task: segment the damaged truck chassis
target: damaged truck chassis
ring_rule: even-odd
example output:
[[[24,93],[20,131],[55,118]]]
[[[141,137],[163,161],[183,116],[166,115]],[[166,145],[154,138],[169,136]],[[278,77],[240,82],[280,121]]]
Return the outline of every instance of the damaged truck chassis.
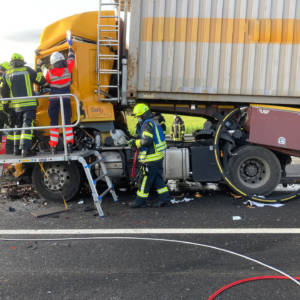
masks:
[[[296,198],[300,193],[300,189],[287,195],[273,192],[279,184],[286,185],[300,183],[300,176],[290,176],[286,170],[293,157],[300,157],[300,142],[295,131],[298,127],[300,110],[299,101],[300,93],[296,90],[272,94],[272,90],[262,93],[261,81],[256,79],[260,71],[253,68],[253,59],[264,57],[257,65],[265,63],[267,71],[269,60],[263,54],[264,48],[255,39],[247,43],[232,41],[222,42],[229,33],[218,39],[212,37],[218,18],[211,18],[209,23],[202,22],[203,16],[199,7],[193,7],[196,1],[159,1],[166,4],[168,13],[153,0],[116,1],[113,11],[104,10],[110,2],[100,1],[99,11],[87,13],[70,17],[52,24],[44,30],[36,58],[42,59],[45,65],[49,64],[49,56],[54,51],[65,51],[68,46],[64,38],[66,29],[72,30],[76,62],[71,89],[73,106],[77,120],[73,119],[75,141],[72,153],[68,153],[64,134],[60,143],[61,151],[52,156],[47,145],[48,134],[39,132],[46,129],[44,116],[37,121],[33,146],[38,155],[24,159],[7,155],[0,156],[0,164],[15,163],[23,166],[17,180],[30,179],[41,196],[53,200],[64,198],[69,201],[78,193],[84,181],[88,182],[99,217],[104,215],[101,206],[102,199],[109,192],[117,202],[115,187],[130,184],[135,154],[124,144],[118,145],[108,138],[109,132],[115,129],[127,129],[123,114],[138,102],[147,103],[153,112],[199,116],[207,119],[203,129],[194,131],[192,141],[178,142],[169,141],[164,160],[164,179],[205,183],[224,183],[236,193],[253,200],[263,202],[281,202]],[[190,21],[192,17],[197,20],[198,28],[212,32],[210,36],[195,39],[181,36],[180,26],[195,26]],[[238,68],[234,60],[242,56],[243,73],[232,71],[229,77],[226,68]],[[128,51],[126,47],[127,14],[129,9],[131,14],[131,21]],[[226,7],[208,7],[203,0],[202,10],[219,11],[221,17]],[[249,83],[244,77],[246,70],[253,73],[252,88],[243,90]],[[165,28],[165,36],[160,35],[162,23],[173,28],[174,36]],[[182,19],[176,26],[171,22],[172,17]],[[57,128],[65,128],[62,105],[61,115],[62,125]],[[283,65],[288,56],[282,56],[279,63]],[[238,80],[240,90],[231,89]],[[41,115],[47,112],[45,107],[40,106]],[[205,84],[201,87],[198,83],[204,78]],[[248,23],[252,24],[253,17],[249,16]],[[50,96],[39,96],[39,102],[45,98]],[[238,11],[238,4],[230,8]],[[251,0],[247,0],[244,5],[251,5]],[[219,66],[218,72],[212,66]],[[223,23],[230,22],[225,17]],[[86,24],[86,33],[82,25]],[[159,21],[163,15],[164,22]],[[224,58],[217,61],[215,57]],[[265,73],[266,78],[272,75]],[[270,40],[270,48],[274,47]],[[241,22],[235,22],[234,27]]]

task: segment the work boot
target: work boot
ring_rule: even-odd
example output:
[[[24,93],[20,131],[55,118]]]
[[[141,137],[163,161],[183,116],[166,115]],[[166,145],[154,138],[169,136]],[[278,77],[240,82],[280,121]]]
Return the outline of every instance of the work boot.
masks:
[[[72,143],[67,143],[67,149],[68,153],[72,153],[73,149],[71,148],[73,147]]]
[[[146,208],[147,206],[148,205],[144,202],[140,203],[136,203],[136,201],[133,201],[129,203],[129,207],[132,208]]]
[[[155,203],[151,206],[155,208],[165,207],[169,207],[170,205],[170,201],[166,202],[159,201]]]
[[[57,153],[57,148],[55,147],[50,147],[51,154],[54,155]]]
[[[35,156],[36,153],[34,153],[36,152],[29,149],[25,150],[22,150],[22,157],[26,157]]]

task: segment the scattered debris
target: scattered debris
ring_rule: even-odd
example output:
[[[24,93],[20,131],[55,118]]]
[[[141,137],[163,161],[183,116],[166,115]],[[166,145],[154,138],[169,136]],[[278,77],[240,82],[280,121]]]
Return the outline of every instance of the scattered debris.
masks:
[[[201,194],[198,192],[196,192],[194,196],[196,198],[202,198],[203,197],[202,194]]]
[[[3,176],[1,179],[1,199],[11,200],[24,199],[28,200],[29,199],[35,199],[35,200],[39,198],[38,194],[36,193],[31,184],[23,184],[19,185],[18,182],[4,181],[3,183]]]
[[[9,207],[9,212],[15,212],[17,210],[15,208],[11,207]]]
[[[250,207],[255,207],[253,206],[259,207],[263,207],[267,206],[276,207],[276,208],[284,206],[284,204],[282,203],[263,203],[250,200],[247,200],[244,204],[249,206]]]
[[[53,208],[41,209],[43,210],[38,210],[31,212],[32,215],[37,218],[51,215],[64,212],[66,211],[65,208],[66,207],[51,207]]]
[[[238,199],[242,198],[244,196],[237,194],[231,192],[230,194],[233,198]]]
[[[176,197],[172,199],[169,201],[173,204],[176,204],[185,202],[189,202],[195,200],[195,198],[191,198],[185,197],[184,198],[180,200],[176,200]]]
[[[81,200],[77,203],[80,205],[84,204],[84,200]]]
[[[234,221],[238,221],[242,220],[242,217],[238,216],[233,216],[232,219]]]

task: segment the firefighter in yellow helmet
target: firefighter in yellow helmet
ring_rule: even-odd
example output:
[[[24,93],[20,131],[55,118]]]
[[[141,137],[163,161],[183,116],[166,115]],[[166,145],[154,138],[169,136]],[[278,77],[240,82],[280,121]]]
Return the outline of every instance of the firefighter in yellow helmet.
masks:
[[[33,83],[40,85],[47,83],[39,67],[36,71],[29,67],[25,66],[25,62],[23,56],[15,52],[11,57],[11,61],[10,62],[11,68],[5,72],[4,78],[4,82],[2,90],[2,96],[6,98],[10,97],[10,98],[26,96],[34,96]],[[36,98],[27,98],[23,99],[17,99],[11,100],[11,104],[16,116],[16,128],[27,127],[32,127],[36,116],[36,112],[37,102]],[[14,155],[20,155],[22,150],[22,156],[24,157],[34,155],[34,154],[31,150],[33,131],[29,129],[30,130],[22,130],[22,132],[16,131],[14,133]]]
[[[180,116],[176,115],[175,114],[174,119],[171,129],[171,138],[173,141],[177,141],[182,142],[184,141],[185,127],[185,126],[184,122]]]
[[[170,201],[169,191],[163,179],[163,165],[164,151],[167,146],[165,140],[164,134],[160,125],[157,120],[155,120],[149,108],[146,104],[140,103],[134,107],[133,113],[138,120],[138,132],[139,138],[135,140],[135,139],[129,141],[129,145],[136,147],[139,151],[138,160],[141,165],[141,171],[142,173],[139,179],[137,195],[136,200],[129,204],[131,208],[137,208],[146,207],[147,205],[146,201],[149,195],[150,189],[153,185],[158,194],[159,200],[151,206],[158,207],[167,206]]]

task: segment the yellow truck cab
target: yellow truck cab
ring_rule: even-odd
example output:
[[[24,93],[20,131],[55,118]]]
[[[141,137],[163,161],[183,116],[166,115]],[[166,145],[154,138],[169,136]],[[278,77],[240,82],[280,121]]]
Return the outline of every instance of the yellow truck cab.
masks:
[[[72,75],[71,93],[77,96],[80,102],[81,113],[80,122],[87,128],[91,127],[106,132],[113,129],[113,121],[115,120],[114,107],[112,103],[101,101],[102,96],[98,97],[97,92],[97,75],[96,71],[97,51],[97,33],[98,11],[74,15],[58,21],[45,28],[41,34],[40,43],[36,52],[35,60],[41,59],[43,64],[43,72],[50,68],[50,55],[57,50],[67,57],[68,49],[68,45],[66,41],[66,31],[71,30],[73,41],[72,47],[75,54],[75,66]],[[37,113],[36,126],[45,126],[49,125],[48,109],[48,102],[44,99],[40,99]],[[112,74],[104,74],[101,78],[100,84],[109,86]],[[116,32],[105,32],[100,39],[116,40]],[[104,60],[100,62],[103,69],[112,69],[113,60]],[[101,54],[114,54],[114,49],[109,46],[105,47],[101,47]],[[72,101],[72,122],[76,121],[77,117],[75,101]],[[106,21],[107,25],[113,24],[113,20],[108,18]],[[103,91],[108,93],[110,88],[104,88]],[[104,13],[112,15],[112,12],[102,12]]]

